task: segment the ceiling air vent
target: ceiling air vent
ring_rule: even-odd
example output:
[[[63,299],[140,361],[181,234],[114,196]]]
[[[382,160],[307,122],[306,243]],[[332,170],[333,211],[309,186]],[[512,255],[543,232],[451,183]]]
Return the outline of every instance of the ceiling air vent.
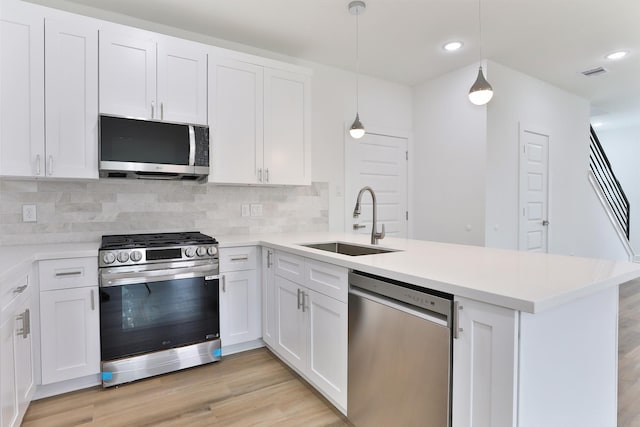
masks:
[[[608,72],[608,70],[600,66],[592,69],[586,70],[581,72],[584,76],[591,77],[604,74]]]

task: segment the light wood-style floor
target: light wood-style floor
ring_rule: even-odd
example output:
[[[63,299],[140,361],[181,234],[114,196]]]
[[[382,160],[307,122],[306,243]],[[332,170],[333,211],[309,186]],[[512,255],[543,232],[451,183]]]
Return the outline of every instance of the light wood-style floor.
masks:
[[[47,427],[89,425],[117,427],[168,426],[183,427],[216,426],[349,426],[347,420],[293,372],[264,348],[226,357],[221,362],[149,379],[106,390],[96,388],[67,394],[33,402],[26,414],[23,427]],[[618,427],[640,427],[640,319],[640,278],[620,287]]]
[[[94,426],[158,427],[243,426],[349,426],[345,418],[294,373],[264,348],[225,357],[222,361],[191,369],[144,380],[105,390],[94,388],[32,402],[23,421],[23,427]]]

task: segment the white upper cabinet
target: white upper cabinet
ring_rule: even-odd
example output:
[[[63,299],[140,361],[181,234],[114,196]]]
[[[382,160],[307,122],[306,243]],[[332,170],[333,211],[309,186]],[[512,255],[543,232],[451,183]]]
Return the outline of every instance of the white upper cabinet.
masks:
[[[154,118],[156,103],[156,45],[154,41],[122,34],[105,31],[100,31],[100,112],[110,114],[150,119]]]
[[[44,175],[44,52],[44,18],[40,10],[22,2],[4,5],[0,19],[0,175],[20,177],[40,176]]]
[[[100,113],[139,118],[199,124],[207,124],[207,51],[197,43],[166,37],[144,31],[132,29],[122,33],[109,30],[100,31]]]
[[[240,184],[308,185],[311,181],[310,166],[310,73],[306,70],[291,66],[292,72],[274,68],[275,62],[253,57],[244,57],[221,50],[210,53],[209,72],[209,121],[212,131],[212,165],[211,182]]]
[[[98,178],[98,32],[95,25],[77,18],[63,21],[46,19],[45,24],[45,87],[46,145],[45,150],[46,158],[45,171],[47,176],[73,178]]]
[[[182,40],[168,39],[158,44],[157,61],[157,93],[159,104],[160,119],[169,121],[190,123],[207,124],[208,120],[207,113],[207,53],[199,46]]]
[[[265,68],[264,83],[264,153],[265,183],[297,185],[311,183],[310,128],[310,76],[273,69]]]
[[[254,184],[259,182],[258,171],[262,168],[263,152],[263,67],[235,60],[211,56],[209,67],[210,108],[211,124],[210,132],[212,166],[210,181],[226,183]]]

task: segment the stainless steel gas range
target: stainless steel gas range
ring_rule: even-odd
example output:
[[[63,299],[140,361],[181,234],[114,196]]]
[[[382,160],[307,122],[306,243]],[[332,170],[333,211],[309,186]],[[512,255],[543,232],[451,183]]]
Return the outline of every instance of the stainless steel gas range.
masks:
[[[220,360],[219,297],[219,269],[218,242],[212,237],[196,232],[181,233],[118,235],[103,236],[99,256],[100,318],[102,373],[103,387],[107,387]]]

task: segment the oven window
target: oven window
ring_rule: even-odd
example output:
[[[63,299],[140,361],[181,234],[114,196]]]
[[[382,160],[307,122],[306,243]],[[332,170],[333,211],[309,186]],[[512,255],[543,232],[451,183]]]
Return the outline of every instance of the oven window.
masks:
[[[100,289],[101,303],[101,343],[102,361],[201,342],[219,337],[219,324],[218,279],[206,281],[202,278],[190,278],[165,281],[108,287]]]

